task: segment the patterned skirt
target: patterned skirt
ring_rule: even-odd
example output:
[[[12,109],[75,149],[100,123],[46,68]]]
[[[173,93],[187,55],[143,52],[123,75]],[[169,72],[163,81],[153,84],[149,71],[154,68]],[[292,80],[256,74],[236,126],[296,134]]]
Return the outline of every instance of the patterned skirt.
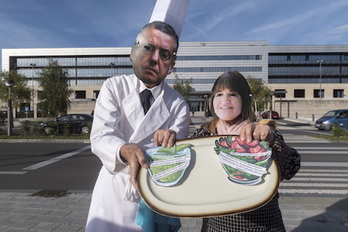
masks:
[[[202,232],[285,232],[284,226],[281,213],[278,202],[279,194],[277,193],[269,203],[258,209],[250,212],[240,214],[236,214],[218,217],[206,218],[203,219]]]

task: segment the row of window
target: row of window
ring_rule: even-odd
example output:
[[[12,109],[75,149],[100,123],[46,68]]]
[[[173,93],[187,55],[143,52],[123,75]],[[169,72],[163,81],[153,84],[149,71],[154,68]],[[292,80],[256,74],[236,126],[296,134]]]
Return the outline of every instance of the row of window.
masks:
[[[313,92],[313,97],[316,98],[324,98],[325,96],[325,90],[323,89],[314,89]],[[305,98],[306,96],[305,97],[306,90],[304,89],[295,89],[294,92],[294,98]],[[344,89],[334,89],[333,92],[333,97],[336,98],[344,98]],[[75,91],[75,98],[78,99],[82,99],[86,98],[86,91]],[[97,98],[99,94],[99,90],[95,90],[93,93],[93,98]],[[274,97],[281,98],[285,98],[286,96],[286,94],[284,92],[283,94],[279,94],[276,96]],[[286,89],[276,89],[276,91],[283,91]]]
[[[319,66],[319,62],[320,60],[324,61],[321,63],[326,63],[330,64],[335,63],[339,64],[342,63],[348,63],[348,55],[344,54],[326,55],[305,55],[307,54],[301,55],[284,55],[270,54],[269,57],[269,64],[292,64],[296,63],[303,64],[318,64]]]
[[[325,96],[325,90],[323,89],[314,89],[313,92],[313,97],[316,98],[324,98]],[[304,89],[295,89],[294,92],[294,98],[305,98],[306,90]],[[334,89],[333,92],[333,97],[336,98],[344,98],[345,96],[344,89]],[[75,98],[78,99],[86,99],[86,91],[84,90],[77,90],[79,91],[75,91]],[[98,96],[100,92],[100,90],[94,90],[93,93],[93,97],[95,100]],[[278,94],[274,97],[279,98],[286,98],[286,93],[280,93],[282,94]],[[275,89],[275,91],[285,91],[285,89]],[[40,96],[41,92],[42,91],[38,91],[38,96]]]
[[[315,76],[324,75],[348,75],[348,67],[328,67],[326,66],[321,68],[317,66],[316,67],[306,66],[302,67],[300,66],[298,67],[269,67],[269,75],[288,76],[294,76],[294,75],[298,76],[317,75]]]
[[[51,57],[55,60],[62,66],[104,66],[127,65],[131,65],[129,55],[123,55],[125,56],[88,57]],[[299,62],[318,63],[319,60],[323,60],[323,63],[348,63],[348,54],[343,54],[319,55],[315,54],[311,55],[307,54],[300,55],[274,54],[269,54],[269,64],[276,64],[284,62]],[[262,60],[262,55],[215,55],[209,56],[178,56],[177,60],[187,61],[188,60]],[[33,58],[23,58],[17,57],[17,66],[20,67],[43,66],[47,66],[50,58],[49,57]]]
[[[64,69],[68,74],[69,78],[102,77],[106,78],[111,76],[124,74],[128,75],[134,73],[133,68],[107,68],[109,69],[101,68],[91,68],[81,69],[83,68],[75,69],[69,69]],[[263,67],[190,67],[186,68],[184,67],[182,68],[175,68],[173,72],[223,72],[232,70],[236,70],[242,72],[261,72]],[[39,73],[41,72],[41,69],[18,69],[18,73],[22,74],[28,78],[39,77]]]
[[[116,57],[57,57],[51,58],[56,61],[57,61],[60,66],[110,66],[111,68],[115,66],[123,66],[127,65],[130,66],[131,64],[131,60],[130,62],[129,56],[120,56]],[[33,67],[31,68],[37,67],[35,66],[42,67],[47,66],[49,62],[49,58],[17,58],[17,67]]]
[[[268,83],[271,84],[296,84],[300,83],[307,84],[316,83],[320,83],[319,78],[307,78],[303,79],[299,78],[271,78],[273,79],[269,79]],[[70,79],[69,84],[73,86],[84,85],[102,85],[104,82],[108,77],[104,78],[94,79]],[[322,78],[321,84],[322,83],[348,83],[348,78]],[[194,84],[212,84],[214,83],[216,79],[204,79],[194,78],[196,79],[191,79],[191,83]],[[35,80],[28,79],[27,85],[30,86],[38,86],[38,82],[39,81]],[[173,84],[175,83],[175,79],[170,79],[168,78],[164,81],[169,84]]]
[[[179,56],[178,55],[177,60],[187,61],[188,60],[260,60],[262,59],[262,55],[224,55],[222,56]]]
[[[313,97],[316,98],[324,98],[325,96],[325,90],[323,89],[314,89],[313,92]],[[304,89],[295,89],[294,92],[294,98],[305,98],[306,96],[305,97],[306,90]],[[342,98],[345,96],[344,93],[344,89],[334,89],[333,92],[333,97],[336,98]],[[274,97],[280,98],[284,98],[286,97],[286,93],[281,93],[283,94],[278,94]],[[285,91],[285,89],[275,89],[275,91]]]
[[[179,68],[174,68],[174,72],[224,72],[234,70],[241,72],[260,72],[262,71],[262,67],[181,67]]]
[[[317,77],[315,78],[308,78],[310,77],[302,78],[289,78],[275,77],[271,77],[268,79],[268,83],[271,84],[288,84],[315,83],[348,83],[348,77],[336,78],[321,78],[321,79]]]
[[[67,73],[69,78],[76,78],[83,77],[81,78],[90,77],[103,77],[105,78],[117,75],[121,75],[124,74],[128,75],[134,72],[132,68],[110,68],[106,69],[100,68],[89,68],[87,69],[64,69]],[[41,69],[18,69],[17,72],[27,77],[28,78],[39,77],[39,73],[41,72]]]
[[[57,61],[60,66],[111,66],[109,67],[131,65],[131,60],[130,62],[129,56],[119,56],[115,57],[53,57],[52,59]],[[224,56],[178,56],[177,60],[187,61],[188,60],[261,60],[263,55],[226,55]],[[50,58],[17,58],[17,67],[33,67],[37,66],[41,67],[43,66],[47,66]]]

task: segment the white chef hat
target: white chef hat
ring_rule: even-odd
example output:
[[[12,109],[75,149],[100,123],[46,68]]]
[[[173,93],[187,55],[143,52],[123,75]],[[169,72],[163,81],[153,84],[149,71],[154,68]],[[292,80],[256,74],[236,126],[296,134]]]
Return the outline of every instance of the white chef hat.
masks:
[[[157,21],[161,21],[166,23],[172,26],[175,30],[178,36],[180,37],[184,23],[189,3],[189,0],[157,0],[156,4],[153,11],[149,22]]]

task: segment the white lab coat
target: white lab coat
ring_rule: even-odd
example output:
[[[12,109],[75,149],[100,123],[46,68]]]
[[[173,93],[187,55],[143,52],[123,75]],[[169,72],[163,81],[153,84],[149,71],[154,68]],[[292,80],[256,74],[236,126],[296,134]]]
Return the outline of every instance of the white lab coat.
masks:
[[[93,193],[86,228],[86,232],[121,232],[125,231],[129,232],[142,231],[140,227],[135,224],[135,217],[140,199],[139,195],[129,181],[129,168],[122,161],[119,156],[119,150],[122,145],[132,143],[139,145],[143,149],[154,146],[153,138],[155,130],[162,129],[171,129],[177,132],[177,139],[182,139],[187,138],[188,134],[190,121],[188,105],[182,97],[168,85],[164,83],[161,93],[153,103],[145,116],[143,110],[140,100],[139,93],[140,82],[134,74],[128,76],[124,75],[114,77],[107,79],[103,85],[97,100],[94,112],[94,119],[91,134],[91,151],[99,157],[103,165],[99,174]],[[119,172],[115,171],[116,164],[121,165],[123,164],[125,168]]]

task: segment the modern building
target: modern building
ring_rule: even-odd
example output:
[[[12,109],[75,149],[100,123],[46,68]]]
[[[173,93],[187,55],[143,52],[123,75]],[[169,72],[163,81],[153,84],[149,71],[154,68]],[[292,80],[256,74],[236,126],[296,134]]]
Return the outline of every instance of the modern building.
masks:
[[[267,41],[231,41],[227,42],[181,42],[174,72],[165,79],[168,84],[174,84],[176,76],[182,79],[191,80],[191,90],[190,106],[196,110],[206,110],[206,102],[215,79],[224,71],[235,70],[240,72],[246,77],[250,76],[263,81],[270,88],[276,92],[273,98],[272,108],[281,113],[282,117],[317,118],[330,109],[348,108],[348,45],[312,45],[290,46],[276,46],[268,45]],[[28,78],[28,86],[39,92],[38,85],[39,71],[48,64],[49,59],[57,60],[59,65],[67,71],[71,87],[74,91],[74,95],[70,97],[72,102],[70,113],[91,113],[102,83],[110,76],[133,73],[129,57],[131,47],[113,47],[109,48],[58,48],[36,49],[2,49],[2,71],[16,70]],[[36,118],[38,110],[37,93],[29,105],[29,109],[33,111]]]

